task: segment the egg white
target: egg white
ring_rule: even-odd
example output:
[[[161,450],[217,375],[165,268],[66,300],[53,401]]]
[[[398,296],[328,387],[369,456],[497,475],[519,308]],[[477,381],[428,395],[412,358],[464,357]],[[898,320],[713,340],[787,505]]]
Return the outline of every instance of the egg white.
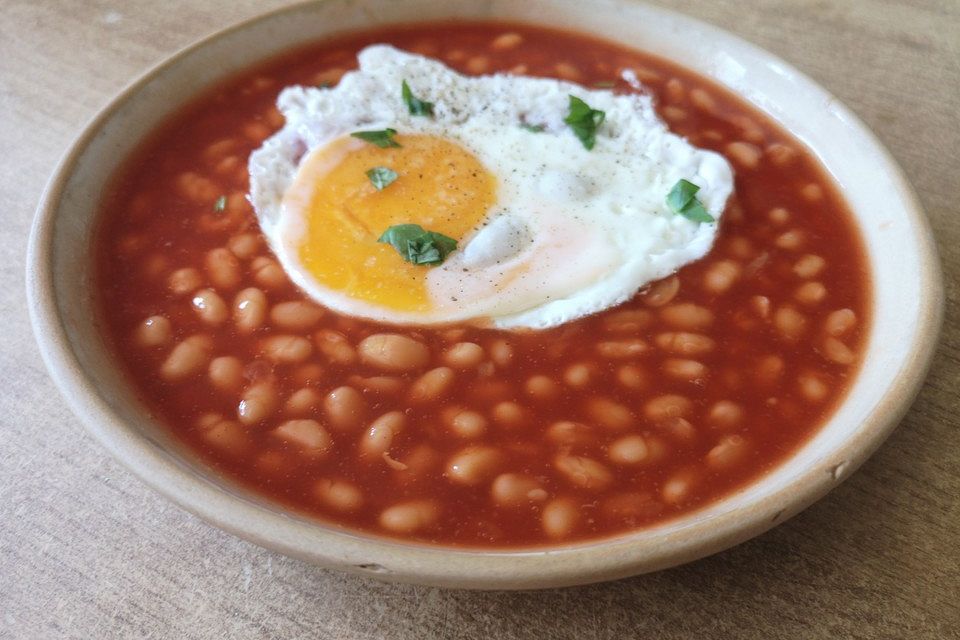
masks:
[[[733,187],[733,171],[721,155],[695,147],[669,131],[655,113],[648,94],[619,95],[556,80],[505,75],[463,77],[434,60],[376,44],[359,53],[359,70],[346,74],[334,88],[288,87],[277,101],[287,124],[250,157],[251,198],[263,231],[290,277],[321,303],[348,314],[389,322],[423,324],[475,320],[503,328],[543,328],[555,326],[626,301],[647,283],[665,277],[709,252],[717,232],[717,223],[695,223],[667,209],[665,195],[681,177],[701,186],[697,196],[717,222]],[[460,241],[459,249],[426,276],[433,308],[425,312],[399,312],[355,299],[319,284],[300,264],[298,254],[312,177],[299,174],[307,155],[354,131],[389,128],[400,132],[433,135],[455,142],[475,155],[497,179],[497,200],[478,229]],[[607,113],[593,149],[587,151],[564,122],[570,94]],[[433,118],[411,115],[399,94],[402,80],[407,80],[417,97],[435,103]],[[540,134],[524,129],[521,122],[545,127]]]

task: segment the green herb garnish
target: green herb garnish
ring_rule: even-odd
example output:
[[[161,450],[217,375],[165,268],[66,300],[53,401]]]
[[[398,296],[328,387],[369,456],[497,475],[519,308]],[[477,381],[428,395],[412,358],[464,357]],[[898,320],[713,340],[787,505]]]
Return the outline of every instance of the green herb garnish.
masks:
[[[380,148],[397,147],[402,146],[392,138],[397,132],[393,128],[388,128],[383,130],[363,131],[353,132],[350,135],[375,145]]]
[[[219,213],[224,211],[226,207],[227,202],[227,198],[225,195],[221,195],[215,202],[213,206],[214,211]]]
[[[594,147],[596,139],[596,131],[605,120],[605,112],[592,108],[579,98],[569,95],[569,112],[564,122],[570,126],[574,133],[586,149],[590,150]]]
[[[402,84],[402,97],[407,106],[411,115],[420,116],[433,116],[433,112],[434,104],[417,98],[413,94],[407,82],[403,79]]]
[[[419,224],[401,224],[391,226],[378,238],[378,242],[390,244],[395,248],[404,260],[416,265],[440,265],[449,254],[457,248],[457,241],[449,237],[439,233],[424,230]]]
[[[546,128],[544,124],[530,124],[525,122],[521,122],[520,127],[527,131],[534,133],[539,133],[543,132]]]
[[[715,220],[706,210],[703,205],[695,196],[700,187],[684,179],[680,179],[673,187],[666,198],[667,205],[674,213],[679,214],[695,222],[714,222]]]
[[[398,174],[390,168],[381,166],[372,168],[366,172],[366,174],[370,181],[377,190],[382,190],[391,184],[398,178]]]

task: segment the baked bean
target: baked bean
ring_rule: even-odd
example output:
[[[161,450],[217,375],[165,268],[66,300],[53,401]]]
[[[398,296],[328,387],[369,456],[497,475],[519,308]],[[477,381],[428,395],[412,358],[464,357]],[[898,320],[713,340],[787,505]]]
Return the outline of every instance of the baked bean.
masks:
[[[275,362],[286,364],[304,362],[311,354],[313,349],[309,340],[300,336],[290,335],[274,335],[263,339],[261,343],[261,350],[266,357]]]
[[[282,268],[277,262],[270,258],[262,256],[254,259],[251,263],[251,271],[254,281],[260,286],[268,290],[278,290],[284,288],[288,283],[287,277]]]
[[[694,442],[698,439],[697,431],[691,422],[684,418],[676,417],[663,420],[658,422],[656,426],[658,430],[668,435],[675,441],[685,444],[690,444]],[[649,458],[654,458],[665,452],[665,446],[652,436],[648,440],[647,445],[650,452]]]
[[[240,456],[246,454],[252,445],[249,433],[241,425],[234,421],[224,419],[220,416],[216,416],[211,420],[201,421],[202,436],[205,441],[215,448],[233,456]]]
[[[203,156],[209,162],[214,162],[229,154],[235,152],[238,145],[237,141],[233,138],[224,138],[210,144],[204,149]]]
[[[683,83],[677,78],[672,78],[667,81],[665,86],[667,98],[670,102],[678,103],[684,101],[686,94],[686,90]]]
[[[498,424],[505,427],[514,428],[522,426],[528,417],[522,406],[513,401],[503,401],[495,404],[491,411],[491,418]]]
[[[557,498],[546,504],[541,515],[541,522],[544,533],[548,536],[555,539],[565,538],[572,534],[579,520],[579,512],[576,502],[569,498]]]
[[[411,386],[409,396],[410,402],[415,403],[435,402],[442,399],[447,393],[454,382],[455,376],[453,370],[447,367],[438,367],[428,371],[418,378]]]
[[[258,288],[253,287],[243,289],[236,295],[233,305],[233,316],[234,324],[241,333],[251,333],[262,326],[266,318],[268,303],[265,294]]]
[[[641,521],[655,516],[663,510],[663,506],[656,501],[649,493],[641,492],[625,492],[612,495],[601,502],[601,512],[605,517],[621,521],[626,521],[635,527]]]
[[[646,310],[626,310],[618,311],[604,317],[603,322],[605,330],[615,333],[636,333],[648,327],[653,322],[654,318],[652,313]]]
[[[413,500],[396,504],[388,508],[381,513],[379,519],[380,526],[394,533],[403,534],[411,534],[428,528],[434,525],[439,518],[440,510],[438,504],[431,500]]]
[[[471,342],[458,342],[447,349],[443,355],[444,362],[450,367],[461,370],[465,370],[473,368],[479,365],[485,357],[484,349],[478,344]]]
[[[742,272],[742,268],[737,262],[730,260],[720,260],[709,267],[704,275],[704,280],[703,285],[706,290],[715,294],[722,294],[729,290],[736,282],[739,278]]]
[[[688,115],[686,110],[680,107],[669,105],[661,107],[661,115],[667,120],[674,123],[686,119]]]
[[[805,239],[804,232],[798,229],[792,229],[794,230],[787,231],[777,237],[774,241],[775,246],[782,249],[792,251],[796,251],[802,248]]]
[[[608,450],[608,456],[612,463],[623,465],[632,465],[641,463],[646,461],[649,453],[646,441],[643,436],[637,435],[631,435],[619,438],[610,444]]]
[[[827,397],[829,390],[827,386],[820,378],[813,374],[803,374],[798,377],[798,383],[801,394],[807,399],[815,402],[819,402],[823,400]]]
[[[629,364],[618,367],[616,374],[617,382],[622,386],[631,390],[640,390],[645,388],[649,384],[649,379],[646,373],[638,366]]]
[[[554,68],[555,72],[559,78],[573,82],[581,82],[583,78],[583,75],[579,68],[572,64],[567,62],[560,62],[555,64]]]
[[[465,66],[467,73],[477,75],[487,73],[490,69],[490,59],[486,56],[474,56],[468,59]]]
[[[798,276],[804,279],[811,279],[816,277],[822,272],[826,265],[825,259],[820,256],[812,254],[806,254],[797,260],[793,267],[793,272]]]
[[[462,61],[467,57],[467,53],[461,49],[454,49],[449,51],[444,54],[444,58],[448,61],[454,63]]]
[[[775,312],[773,318],[774,326],[780,335],[785,339],[792,342],[797,340],[806,332],[807,320],[805,316],[791,306],[781,306]]]
[[[402,460],[402,469],[398,469],[395,475],[398,480],[404,484],[428,479],[440,465],[442,460],[440,454],[432,447],[426,444],[422,444],[414,447]]]
[[[206,366],[210,359],[214,341],[209,336],[199,335],[194,335],[185,339],[175,346],[160,367],[160,377],[168,382],[176,382],[184,380],[199,372]]]
[[[847,346],[835,337],[829,336],[824,339],[819,350],[823,356],[829,360],[838,364],[849,365],[856,361],[856,354]]]
[[[804,284],[797,288],[794,292],[794,299],[803,304],[810,306],[816,305],[824,300],[827,294],[826,287],[820,282],[816,281],[812,281]]]
[[[810,183],[801,188],[801,194],[808,202],[820,202],[824,197],[824,192],[821,186],[815,183]]]
[[[717,107],[715,99],[705,90],[698,87],[691,90],[689,95],[691,104],[698,109],[706,113],[711,114],[715,112]]]
[[[275,304],[270,311],[270,318],[273,325],[286,330],[299,331],[305,331],[313,328],[324,315],[324,311],[317,305],[305,300],[297,300]]]
[[[701,330],[710,326],[714,320],[714,316],[713,312],[706,308],[692,303],[669,304],[660,310],[660,317],[667,323],[677,328],[691,330]]]
[[[734,257],[745,260],[752,258],[756,253],[756,252],[752,243],[748,238],[740,236],[733,236],[727,242],[727,248]]]
[[[284,411],[290,415],[302,416],[312,414],[316,409],[320,407],[323,399],[321,395],[316,389],[309,387],[304,387],[294,392],[289,396],[284,404]]]
[[[451,431],[460,437],[472,439],[481,437],[486,432],[487,426],[487,419],[481,414],[474,411],[453,407],[444,412],[447,424]]]
[[[406,423],[406,417],[401,411],[392,411],[382,415],[373,421],[360,441],[359,446],[359,455],[369,457],[380,456],[389,450],[395,437],[402,431]]]
[[[210,281],[219,289],[229,291],[238,287],[242,280],[240,264],[237,258],[226,247],[210,250],[206,255],[204,265]]]
[[[239,402],[237,411],[239,420],[244,424],[251,425],[262,422],[271,416],[276,409],[279,401],[277,390],[273,380],[261,380],[252,384],[245,389]]]
[[[387,371],[396,372],[411,371],[424,368],[429,362],[430,356],[429,349],[422,343],[412,338],[397,334],[374,334],[362,340],[358,346],[361,361],[365,364]]]
[[[557,445],[564,446],[578,446],[593,444],[597,439],[593,429],[582,423],[567,421],[560,421],[552,424],[545,433],[546,438],[551,442]]]
[[[401,378],[390,376],[374,376],[368,377],[356,376],[352,376],[347,380],[353,385],[359,387],[365,390],[384,395],[397,395],[403,390],[405,383]]]
[[[561,390],[559,383],[545,375],[534,375],[527,379],[524,386],[525,391],[527,395],[536,400],[546,402],[555,400],[559,397]]]
[[[693,405],[689,399],[683,396],[675,394],[665,394],[652,399],[646,402],[644,406],[644,413],[647,418],[654,421],[658,421],[680,417],[684,417],[692,411]]]
[[[665,305],[672,301],[679,291],[680,285],[680,281],[678,277],[674,275],[656,282],[648,286],[641,294],[641,299],[645,305],[652,307],[660,307]]]
[[[271,135],[272,131],[267,125],[259,122],[247,122],[242,128],[244,135],[253,143],[258,145],[264,140]]]
[[[490,47],[496,51],[503,51],[516,48],[518,46],[522,43],[524,39],[522,35],[514,32],[507,32],[498,36],[491,42]]]
[[[712,469],[719,471],[727,470],[735,466],[744,459],[748,449],[746,440],[742,436],[736,435],[728,435],[720,439],[719,443],[710,450],[706,456],[706,463]]]
[[[654,341],[658,347],[670,353],[686,356],[700,356],[711,352],[715,347],[715,341],[711,338],[701,334],[686,332],[667,332],[656,335]]]
[[[230,238],[227,244],[227,248],[239,259],[249,259],[255,256],[261,247],[261,238],[257,234],[251,233],[243,233]]]
[[[606,341],[597,343],[596,348],[598,355],[606,359],[619,360],[633,358],[645,353],[649,348],[646,342],[641,339],[637,338],[628,340]]]
[[[357,486],[345,480],[323,479],[316,482],[314,486],[314,493],[324,505],[336,511],[343,512],[351,512],[356,511],[363,506],[363,494]]]
[[[346,431],[354,430],[360,427],[365,418],[367,409],[366,402],[362,395],[352,387],[346,386],[341,386],[329,392],[324,399],[324,409],[331,425],[337,430]]]
[[[291,380],[295,383],[301,385],[317,385],[325,380],[325,370],[323,366],[316,362],[310,362],[296,366],[292,371]]]
[[[534,502],[542,502],[548,498],[548,494],[537,480],[525,475],[514,473],[505,473],[496,477],[491,486],[491,497],[496,504],[501,507],[515,507],[527,505]]]
[[[784,225],[790,220],[791,214],[786,208],[780,207],[775,207],[768,212],[768,217],[773,224]]]
[[[175,183],[178,193],[195,204],[205,204],[212,203],[221,195],[220,190],[216,183],[194,172],[185,172],[177,176]]]
[[[632,412],[625,406],[608,398],[594,397],[585,400],[585,412],[589,420],[608,429],[616,431],[627,429],[635,422]]]
[[[696,381],[703,380],[706,376],[708,372],[708,368],[702,363],[695,360],[675,358],[667,358],[662,365],[663,372],[672,377],[689,381]]]
[[[583,388],[589,385],[595,376],[594,367],[588,364],[582,363],[579,363],[568,366],[564,372],[563,377],[564,382],[569,386],[575,388]]]
[[[505,368],[512,362],[514,355],[514,351],[510,343],[501,339],[492,341],[489,347],[489,351],[491,359],[498,367]]]
[[[221,356],[211,360],[208,369],[208,376],[212,385],[221,391],[232,392],[239,389],[243,381],[243,365],[239,358],[232,356]]]
[[[613,476],[606,466],[596,460],[583,456],[561,454],[554,457],[554,467],[573,485],[580,488],[590,490],[601,490],[608,486],[613,480]]]
[[[313,84],[319,86],[336,85],[347,71],[346,69],[339,67],[332,67],[319,72],[313,76]]]
[[[221,297],[212,289],[204,289],[195,293],[191,301],[195,312],[202,321],[211,326],[218,326],[224,323],[229,316],[229,312],[225,303]]]
[[[169,343],[172,338],[172,326],[170,321],[164,316],[155,315],[147,318],[138,325],[135,334],[135,338],[140,347],[154,347],[163,346]]]
[[[845,308],[831,312],[826,318],[824,322],[824,330],[828,335],[836,337],[842,336],[856,326],[857,320],[856,314],[850,309]]]
[[[690,470],[682,470],[677,472],[664,482],[661,488],[661,496],[664,501],[669,504],[676,505],[684,502],[691,492],[696,480],[696,474]]]
[[[150,279],[158,279],[167,271],[169,264],[168,258],[161,254],[152,254],[144,260],[142,269],[145,276]]]
[[[762,150],[755,145],[748,142],[737,141],[728,144],[725,148],[726,154],[735,164],[744,169],[753,170],[759,167],[762,156]]]
[[[330,435],[316,420],[308,419],[296,419],[286,421],[272,431],[273,435],[299,447],[312,457],[317,458],[325,456],[333,445],[333,441]]]
[[[774,143],[766,146],[765,153],[774,165],[779,167],[783,167],[788,165],[795,161],[797,153],[794,148],[782,143]]]
[[[711,424],[717,427],[725,429],[730,429],[738,426],[742,423],[744,413],[742,408],[737,404],[731,401],[723,400],[715,403],[709,411],[707,417]]]
[[[776,383],[782,375],[785,369],[785,365],[784,361],[780,356],[774,355],[768,355],[760,358],[757,364],[756,371],[757,377],[759,381],[768,385]]]
[[[769,317],[771,310],[771,300],[766,296],[762,296],[758,295],[756,296],[752,296],[750,300],[751,308],[758,317],[762,319],[766,319]]]
[[[357,353],[346,337],[339,332],[327,330],[321,330],[314,335],[314,342],[317,348],[331,363],[339,365],[350,365],[357,361]]]
[[[450,481],[467,486],[475,486],[493,477],[501,465],[504,457],[497,449],[487,446],[472,446],[461,450],[455,454],[449,459],[445,468],[444,474]]]
[[[178,296],[185,296],[195,291],[201,287],[203,283],[202,277],[199,271],[194,268],[184,268],[173,271],[168,278],[168,287],[172,293]]]

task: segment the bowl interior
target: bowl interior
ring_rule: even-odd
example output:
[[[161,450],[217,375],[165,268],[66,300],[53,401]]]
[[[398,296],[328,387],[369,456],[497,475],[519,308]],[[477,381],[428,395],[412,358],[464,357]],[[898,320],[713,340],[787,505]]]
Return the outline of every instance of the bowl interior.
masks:
[[[720,30],[668,12],[625,1],[586,3],[563,0],[519,2],[331,0],[292,7],[232,28],[181,53],[128,88],[94,120],[69,153],[48,188],[31,240],[29,287],[36,331],[48,366],[73,407],[110,451],[151,485],[204,518],[252,540],[313,561],[390,578],[446,585],[517,588],[586,582],[658,569],[711,553],[759,533],[810,504],[856,468],[896,424],[920,384],[936,338],[942,294],[929,228],[897,166],[862,124],[834,98],[780,60]],[[544,551],[455,551],[404,544],[344,532],[293,516],[218,478],[179,445],[139,402],[102,339],[89,291],[92,285],[91,239],[103,189],[124,159],[141,141],[137,132],[150,131],[174,110],[211,84],[258,61],[329,34],[389,23],[452,18],[517,20],[590,33],[668,58],[735,90],[803,141],[819,158],[846,197],[857,218],[874,275],[873,327],[861,373],[827,425],[783,465],[747,488],[703,510],[664,525],[619,538]]]

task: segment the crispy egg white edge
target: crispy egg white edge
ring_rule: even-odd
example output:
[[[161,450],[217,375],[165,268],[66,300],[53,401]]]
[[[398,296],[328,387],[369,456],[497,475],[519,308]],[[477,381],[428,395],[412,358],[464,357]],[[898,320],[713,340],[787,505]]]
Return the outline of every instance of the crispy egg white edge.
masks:
[[[660,181],[666,186],[650,206],[655,207],[661,232],[667,223],[673,236],[682,235],[682,241],[657,246],[641,260],[632,260],[606,278],[565,298],[535,304],[525,309],[491,319],[494,326],[505,328],[548,328],[626,301],[647,283],[668,276],[685,264],[701,258],[711,249],[718,223],[698,224],[669,212],[663,200],[670,185],[682,176],[702,186],[697,196],[718,222],[733,186],[732,169],[719,154],[696,148],[670,132],[655,114],[650,97],[644,94],[618,95],[552,79],[520,77],[503,74],[473,78],[457,74],[439,62],[382,45],[372,45],[359,53],[360,70],[346,74],[334,89],[290,87],[281,92],[277,103],[288,123],[250,156],[251,199],[269,242],[293,280],[324,303],[345,312],[391,323],[426,323],[424,314],[393,312],[322,287],[297,269],[297,239],[304,224],[281,205],[306,155],[334,139],[360,129],[396,128],[400,132],[444,134],[477,153],[479,145],[450,134],[477,113],[477,105],[469,102],[478,95],[485,100],[480,107],[483,116],[508,127],[520,120],[545,125],[549,133],[565,141],[564,153],[581,154],[585,163],[595,162],[599,154],[627,153],[644,156],[672,175]],[[569,94],[579,96],[608,115],[592,152],[585,151],[564,122]],[[410,116],[398,93],[402,79],[408,80],[418,97],[435,103],[435,119]],[[442,322],[460,321],[476,317],[468,314],[444,316]],[[644,127],[627,126],[640,119]],[[535,134],[528,143],[533,144],[542,137]],[[662,166],[666,159],[677,165]],[[467,247],[471,237],[460,244]]]

